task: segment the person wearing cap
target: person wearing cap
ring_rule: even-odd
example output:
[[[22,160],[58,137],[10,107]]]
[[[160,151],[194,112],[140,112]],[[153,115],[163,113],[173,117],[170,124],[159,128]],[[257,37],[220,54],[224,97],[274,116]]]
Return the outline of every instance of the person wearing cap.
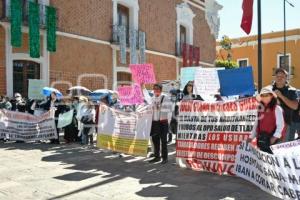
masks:
[[[278,98],[279,102],[279,104],[282,108],[284,112],[284,116],[285,122],[287,126],[287,134],[285,140],[286,141],[291,141],[295,139],[295,132],[293,120],[294,113],[298,108],[296,89],[290,86],[288,82],[288,74],[284,69],[280,68],[278,68],[275,72],[275,81],[272,89],[276,94]]]
[[[281,107],[277,103],[277,96],[275,92],[273,92],[271,87],[264,87],[261,91],[257,98],[260,104],[258,110],[258,116],[253,128],[250,138],[248,140],[250,143],[255,137],[257,140],[257,145],[259,149],[263,151],[268,153],[272,153],[270,146],[279,142],[282,137],[285,133],[285,125],[283,111]]]
[[[153,88],[154,94],[155,95],[151,98],[148,91],[144,87],[143,92],[145,99],[149,105],[151,105],[153,112],[152,124],[151,131],[150,135],[151,135],[154,147],[154,158],[148,162],[152,163],[158,162],[160,162],[162,157],[162,164],[166,164],[168,161],[168,157],[167,140],[169,123],[171,119],[171,115],[168,114],[173,112],[172,111],[172,104],[169,98],[166,96],[162,94],[162,85],[160,84],[154,84]],[[160,146],[161,148],[161,156],[160,153]]]

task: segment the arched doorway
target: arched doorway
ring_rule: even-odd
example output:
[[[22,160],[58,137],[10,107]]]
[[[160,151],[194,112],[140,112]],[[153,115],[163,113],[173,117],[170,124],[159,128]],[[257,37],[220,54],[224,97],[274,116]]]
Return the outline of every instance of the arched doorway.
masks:
[[[35,61],[21,60],[14,60],[13,63],[13,93],[19,92],[18,93],[22,94],[22,96],[27,97],[28,95],[28,80],[31,79],[40,79],[41,75],[40,70],[40,63],[34,62]]]

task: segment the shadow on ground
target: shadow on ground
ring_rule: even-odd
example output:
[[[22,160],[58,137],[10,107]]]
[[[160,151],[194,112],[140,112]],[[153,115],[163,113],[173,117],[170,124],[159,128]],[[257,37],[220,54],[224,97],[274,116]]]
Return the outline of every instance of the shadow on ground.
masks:
[[[223,199],[227,197],[235,199],[250,200],[254,199],[259,200],[266,200],[277,199],[260,190],[255,186],[248,182],[236,177],[220,176],[208,173],[198,172],[186,169],[182,169],[175,165],[175,144],[169,145],[169,163],[165,165],[158,164],[149,164],[146,159],[138,157],[127,156],[121,157],[117,154],[95,148],[86,148],[76,144],[66,145],[68,144],[57,145],[34,143],[24,143],[20,144],[14,143],[0,143],[0,149],[7,151],[14,150],[39,150],[43,152],[52,152],[41,158],[43,162],[59,162],[60,165],[66,165],[66,169],[78,170],[74,172],[53,178],[65,181],[80,181],[100,175],[94,172],[104,172],[105,181],[96,182],[87,186],[65,193],[48,200],[62,199],[96,187],[124,179],[128,177],[134,178],[139,180],[140,190],[135,194],[141,197],[159,197],[163,199],[199,199],[203,200],[208,199]]]

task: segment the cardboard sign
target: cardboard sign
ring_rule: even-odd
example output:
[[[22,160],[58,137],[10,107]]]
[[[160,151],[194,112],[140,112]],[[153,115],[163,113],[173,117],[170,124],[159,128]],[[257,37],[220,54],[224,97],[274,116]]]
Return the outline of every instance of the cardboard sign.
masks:
[[[152,84],[156,83],[156,80],[154,72],[154,68],[152,64],[133,64],[131,65],[130,66],[130,70],[132,74],[132,78],[136,83],[141,84]]]
[[[122,105],[135,105],[140,104],[144,102],[142,91],[140,86],[139,85],[136,85],[132,86],[123,86],[118,88],[118,92],[120,100]]]

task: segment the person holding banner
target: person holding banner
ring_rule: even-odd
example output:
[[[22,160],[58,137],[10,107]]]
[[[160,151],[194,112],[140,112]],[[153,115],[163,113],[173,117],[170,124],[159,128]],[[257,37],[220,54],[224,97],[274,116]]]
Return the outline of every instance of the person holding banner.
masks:
[[[147,90],[146,91],[145,87],[143,91],[145,99],[149,105],[151,105],[153,110],[153,114],[151,131],[150,136],[152,136],[152,139],[154,147],[154,159],[153,159],[148,162],[153,163],[161,161],[161,157],[163,159],[161,164],[166,164],[168,161],[168,157],[167,140],[170,117],[169,115],[172,111],[172,104],[168,97],[164,95],[162,95],[162,85],[160,84],[154,84],[153,88],[154,94],[155,95],[151,98]],[[160,147],[162,148],[161,151],[161,156],[160,153]]]
[[[62,112],[63,108],[59,100],[58,100],[56,92],[53,91],[48,98],[48,100],[44,103],[43,103],[38,106],[46,111],[48,111],[52,109],[55,109],[55,123],[57,128],[59,114]],[[56,128],[57,132],[57,139],[51,139],[51,144],[60,144],[59,137],[59,130],[60,129]]]
[[[259,107],[257,120],[254,125],[251,136],[248,140],[250,143],[255,137],[257,140],[257,145],[260,150],[268,153],[272,154],[270,147],[271,145],[276,144],[285,133],[285,124],[284,120],[283,111],[281,107],[277,103],[277,97],[276,93],[274,93],[270,87],[264,87],[261,91],[257,98],[260,104]]]
[[[189,81],[184,88],[183,93],[184,95],[182,100],[197,100],[204,101],[202,97],[199,95],[194,95],[193,92],[194,83],[193,81]]]
[[[288,82],[288,72],[281,68],[278,68],[275,73],[275,81],[273,85],[273,91],[277,94],[280,105],[284,111],[284,116],[285,122],[287,125],[287,134],[285,140],[286,141],[291,141],[295,139],[295,123],[293,123],[293,116],[294,112],[298,109],[298,105],[297,98],[296,89],[290,86]]]

